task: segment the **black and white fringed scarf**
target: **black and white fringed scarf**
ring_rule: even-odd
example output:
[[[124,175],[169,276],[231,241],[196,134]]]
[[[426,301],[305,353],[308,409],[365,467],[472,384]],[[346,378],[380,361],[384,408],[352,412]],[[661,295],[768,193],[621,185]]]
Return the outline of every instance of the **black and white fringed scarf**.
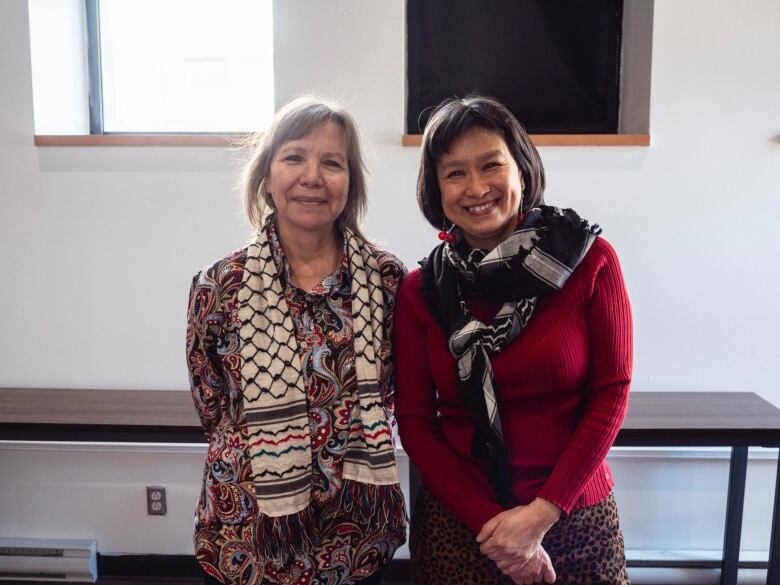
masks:
[[[307,401],[293,320],[287,305],[268,234],[272,215],[248,249],[242,284],[238,294],[241,348],[241,373],[243,404],[249,439],[248,450],[258,511],[265,516],[261,524],[265,533],[258,536],[266,550],[265,555],[278,559],[310,550],[313,519],[309,508],[312,485],[312,453]],[[342,478],[374,486],[398,485],[391,431],[380,394],[381,366],[380,352],[384,321],[382,280],[374,253],[368,244],[349,230],[343,229],[351,279],[353,341],[357,382],[356,416],[361,422],[351,426],[348,446],[344,457]],[[373,510],[377,502],[367,502],[365,508]]]
[[[505,447],[491,364],[491,359],[509,345],[522,331],[532,316],[539,297],[559,290],[586,254],[601,230],[598,225],[591,226],[572,210],[541,206],[530,211],[509,238],[490,251],[471,249],[456,228],[457,241],[453,244],[441,243],[422,264],[422,292],[427,306],[446,335],[450,351],[456,360],[456,371],[461,399],[469,408],[474,418],[475,432],[472,444],[472,455],[488,462],[488,476],[495,490],[498,502],[507,507],[514,505]],[[470,314],[464,298],[470,293],[502,305],[490,324],[486,325]]]

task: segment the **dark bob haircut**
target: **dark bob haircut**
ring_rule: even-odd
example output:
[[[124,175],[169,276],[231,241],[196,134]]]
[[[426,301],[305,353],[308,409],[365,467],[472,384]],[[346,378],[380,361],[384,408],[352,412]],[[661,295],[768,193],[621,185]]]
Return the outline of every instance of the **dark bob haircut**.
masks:
[[[493,98],[481,96],[469,96],[445,101],[436,108],[430,117],[423,134],[421,160],[417,184],[417,196],[419,207],[430,224],[437,229],[443,229],[449,222],[444,215],[437,173],[437,164],[442,155],[448,152],[453,142],[469,130],[476,127],[496,132],[503,138],[520,171],[524,187],[520,213],[544,203],[545,175],[540,157],[524,128],[507,108]]]

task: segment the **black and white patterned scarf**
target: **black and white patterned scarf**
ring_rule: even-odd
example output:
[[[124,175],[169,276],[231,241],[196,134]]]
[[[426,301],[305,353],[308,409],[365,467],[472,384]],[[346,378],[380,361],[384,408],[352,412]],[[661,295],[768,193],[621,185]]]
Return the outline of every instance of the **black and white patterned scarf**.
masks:
[[[281,561],[284,554],[298,554],[311,548],[311,524],[317,520],[311,517],[312,461],[308,404],[294,326],[274,260],[268,229],[274,217],[270,216],[254,241],[248,248],[242,283],[238,293],[241,349],[241,376],[243,404],[249,442],[247,448],[258,511],[263,515],[261,540],[267,557]],[[343,231],[351,280],[354,365],[357,380],[356,403],[342,470],[342,478],[376,486],[394,486],[398,484],[391,428],[383,406],[381,360],[384,314],[382,280],[374,249],[346,227]]]
[[[586,254],[601,230],[598,225],[591,226],[572,210],[541,206],[530,211],[509,238],[490,251],[470,248],[456,227],[456,243],[441,243],[422,263],[422,293],[427,306],[447,337],[449,350],[455,358],[460,397],[472,413],[475,425],[472,455],[488,462],[488,476],[495,490],[498,502],[507,507],[514,505],[500,415],[492,369],[491,360],[514,340],[526,326],[534,312],[539,297],[559,290]],[[464,300],[469,293],[502,305],[490,324],[486,325],[471,315]]]

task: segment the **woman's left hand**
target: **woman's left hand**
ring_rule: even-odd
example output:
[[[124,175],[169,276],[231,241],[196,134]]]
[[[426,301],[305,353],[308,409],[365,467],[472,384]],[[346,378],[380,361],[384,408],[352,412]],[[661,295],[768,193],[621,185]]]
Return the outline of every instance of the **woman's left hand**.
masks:
[[[524,565],[536,554],[544,536],[560,517],[561,511],[555,504],[541,498],[536,498],[530,505],[518,506],[500,513],[489,520],[483,525],[477,537],[481,552],[494,561],[500,570],[513,572]]]

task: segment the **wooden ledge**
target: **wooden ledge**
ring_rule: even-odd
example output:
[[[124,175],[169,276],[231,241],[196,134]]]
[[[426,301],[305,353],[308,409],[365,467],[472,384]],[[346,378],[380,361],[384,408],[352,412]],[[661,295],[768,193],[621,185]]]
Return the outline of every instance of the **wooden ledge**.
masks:
[[[102,135],[34,135],[34,146],[45,147],[216,147],[220,148],[239,146],[248,134],[106,134]],[[646,147],[650,145],[650,134],[562,134],[558,135],[536,134],[530,137],[535,146],[540,147],[560,146],[565,147],[587,146]],[[422,135],[402,135],[402,145],[406,147],[420,147],[422,140]]]
[[[536,147],[560,146],[564,147],[583,146],[615,146],[646,147],[650,145],[650,134],[547,134],[534,134],[529,136]],[[402,146],[420,146],[422,141],[422,135],[402,135]]]
[[[230,147],[237,146],[246,138],[248,134],[106,134],[102,135],[34,135],[34,146],[45,147],[145,147],[151,146],[158,147]]]

